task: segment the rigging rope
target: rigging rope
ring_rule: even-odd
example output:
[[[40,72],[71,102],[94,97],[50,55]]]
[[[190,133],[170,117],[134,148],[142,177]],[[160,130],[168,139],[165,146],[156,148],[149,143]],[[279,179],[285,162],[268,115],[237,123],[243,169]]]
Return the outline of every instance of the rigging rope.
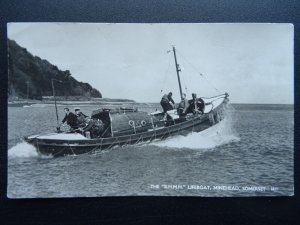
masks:
[[[182,76],[183,80],[182,78],[184,85],[186,95],[190,95],[189,94],[186,83],[184,77],[185,76]]]
[[[165,85],[168,75],[168,73],[170,68],[171,62],[171,57],[170,57],[167,70],[166,70],[163,82],[161,90],[161,92],[163,92]]]
[[[207,82],[208,83],[218,92],[222,92],[214,86],[202,73],[199,73],[200,76],[204,77],[204,78]]]
[[[177,51],[182,58],[191,66],[191,68],[195,70],[195,72],[205,79],[210,86],[211,84],[211,88],[212,87],[218,92],[222,92],[212,84],[202,73],[200,73],[198,68],[196,67],[185,58],[181,53],[181,52],[177,50]]]
[[[206,99],[210,99],[222,96],[226,96],[226,92],[225,94],[222,94],[210,97],[202,97],[200,98]]]

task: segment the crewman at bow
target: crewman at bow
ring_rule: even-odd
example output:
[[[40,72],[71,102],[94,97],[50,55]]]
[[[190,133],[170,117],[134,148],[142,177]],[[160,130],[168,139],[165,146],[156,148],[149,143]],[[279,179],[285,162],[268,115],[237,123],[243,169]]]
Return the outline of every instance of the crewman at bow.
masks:
[[[162,99],[161,99],[160,103],[163,109],[164,114],[165,113],[169,110],[172,110],[173,109],[173,105],[175,104],[174,100],[172,98],[172,92],[168,92],[170,93],[163,95]]]
[[[192,95],[192,100],[189,100],[189,108],[187,110],[188,113],[191,113],[196,114],[200,112],[201,112],[203,115],[204,111],[205,104],[202,98],[197,98],[197,96],[194,92]]]
[[[185,116],[186,114],[186,112],[189,106],[189,103],[187,99],[186,100],[186,95],[184,92],[182,95],[182,99],[178,106],[178,109],[177,110],[179,115],[181,116]]]

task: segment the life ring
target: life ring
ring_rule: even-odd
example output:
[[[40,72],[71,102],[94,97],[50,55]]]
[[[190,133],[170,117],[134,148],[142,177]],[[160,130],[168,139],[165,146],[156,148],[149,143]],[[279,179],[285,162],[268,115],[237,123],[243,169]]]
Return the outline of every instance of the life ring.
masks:
[[[145,120],[142,120],[141,123],[142,126],[145,126],[147,124]]]
[[[128,122],[130,126],[134,126],[135,122],[133,120],[129,120],[129,122]]]

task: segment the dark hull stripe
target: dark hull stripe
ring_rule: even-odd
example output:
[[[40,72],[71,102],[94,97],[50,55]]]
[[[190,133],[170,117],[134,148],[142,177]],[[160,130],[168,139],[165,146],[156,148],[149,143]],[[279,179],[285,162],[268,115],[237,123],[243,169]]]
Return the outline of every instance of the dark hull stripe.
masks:
[[[167,138],[171,136],[180,135],[186,135],[192,132],[199,132],[208,128],[214,125],[210,119],[209,114],[205,114],[202,116],[198,116],[186,121],[167,127],[141,133],[122,136],[116,137],[93,139],[85,140],[58,140],[40,139],[36,138],[31,141],[26,140],[32,144],[36,147],[39,153],[43,154],[56,156],[73,155],[81,154],[90,153],[101,150],[109,149],[115,146],[133,145],[139,143],[143,142],[152,141],[156,139],[163,139]],[[223,110],[226,103],[222,102],[212,113],[216,114]],[[219,121],[215,121],[216,123]]]

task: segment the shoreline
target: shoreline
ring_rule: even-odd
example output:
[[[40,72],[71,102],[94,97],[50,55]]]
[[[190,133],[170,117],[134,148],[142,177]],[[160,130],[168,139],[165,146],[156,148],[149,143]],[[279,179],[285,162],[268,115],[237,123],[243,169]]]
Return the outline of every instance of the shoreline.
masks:
[[[129,104],[133,104],[138,103],[133,100],[123,99],[125,100],[119,99],[110,99],[106,98],[105,99],[101,99],[81,100],[56,100],[57,105],[75,105],[79,104],[84,105],[105,105],[109,104],[116,105]],[[35,105],[52,105],[55,103],[54,100],[25,100],[21,99],[23,100],[8,100],[7,102],[7,106],[18,107],[28,106]]]
[[[129,105],[136,104],[159,104],[159,102],[137,102],[133,100],[125,99],[114,99],[105,98],[101,99],[81,100],[57,100],[56,102],[58,106],[69,105],[83,105],[81,106],[90,105],[110,105],[121,106],[125,104]],[[7,102],[7,106],[10,107],[23,107],[37,105],[35,106],[42,105],[54,105],[54,100],[27,100],[21,99],[23,100],[12,100],[14,101],[8,100]],[[266,103],[231,103],[231,105],[239,107],[240,106],[250,106],[248,107],[255,106],[272,106],[276,107],[277,106],[281,106],[294,107],[294,104],[286,104]]]

